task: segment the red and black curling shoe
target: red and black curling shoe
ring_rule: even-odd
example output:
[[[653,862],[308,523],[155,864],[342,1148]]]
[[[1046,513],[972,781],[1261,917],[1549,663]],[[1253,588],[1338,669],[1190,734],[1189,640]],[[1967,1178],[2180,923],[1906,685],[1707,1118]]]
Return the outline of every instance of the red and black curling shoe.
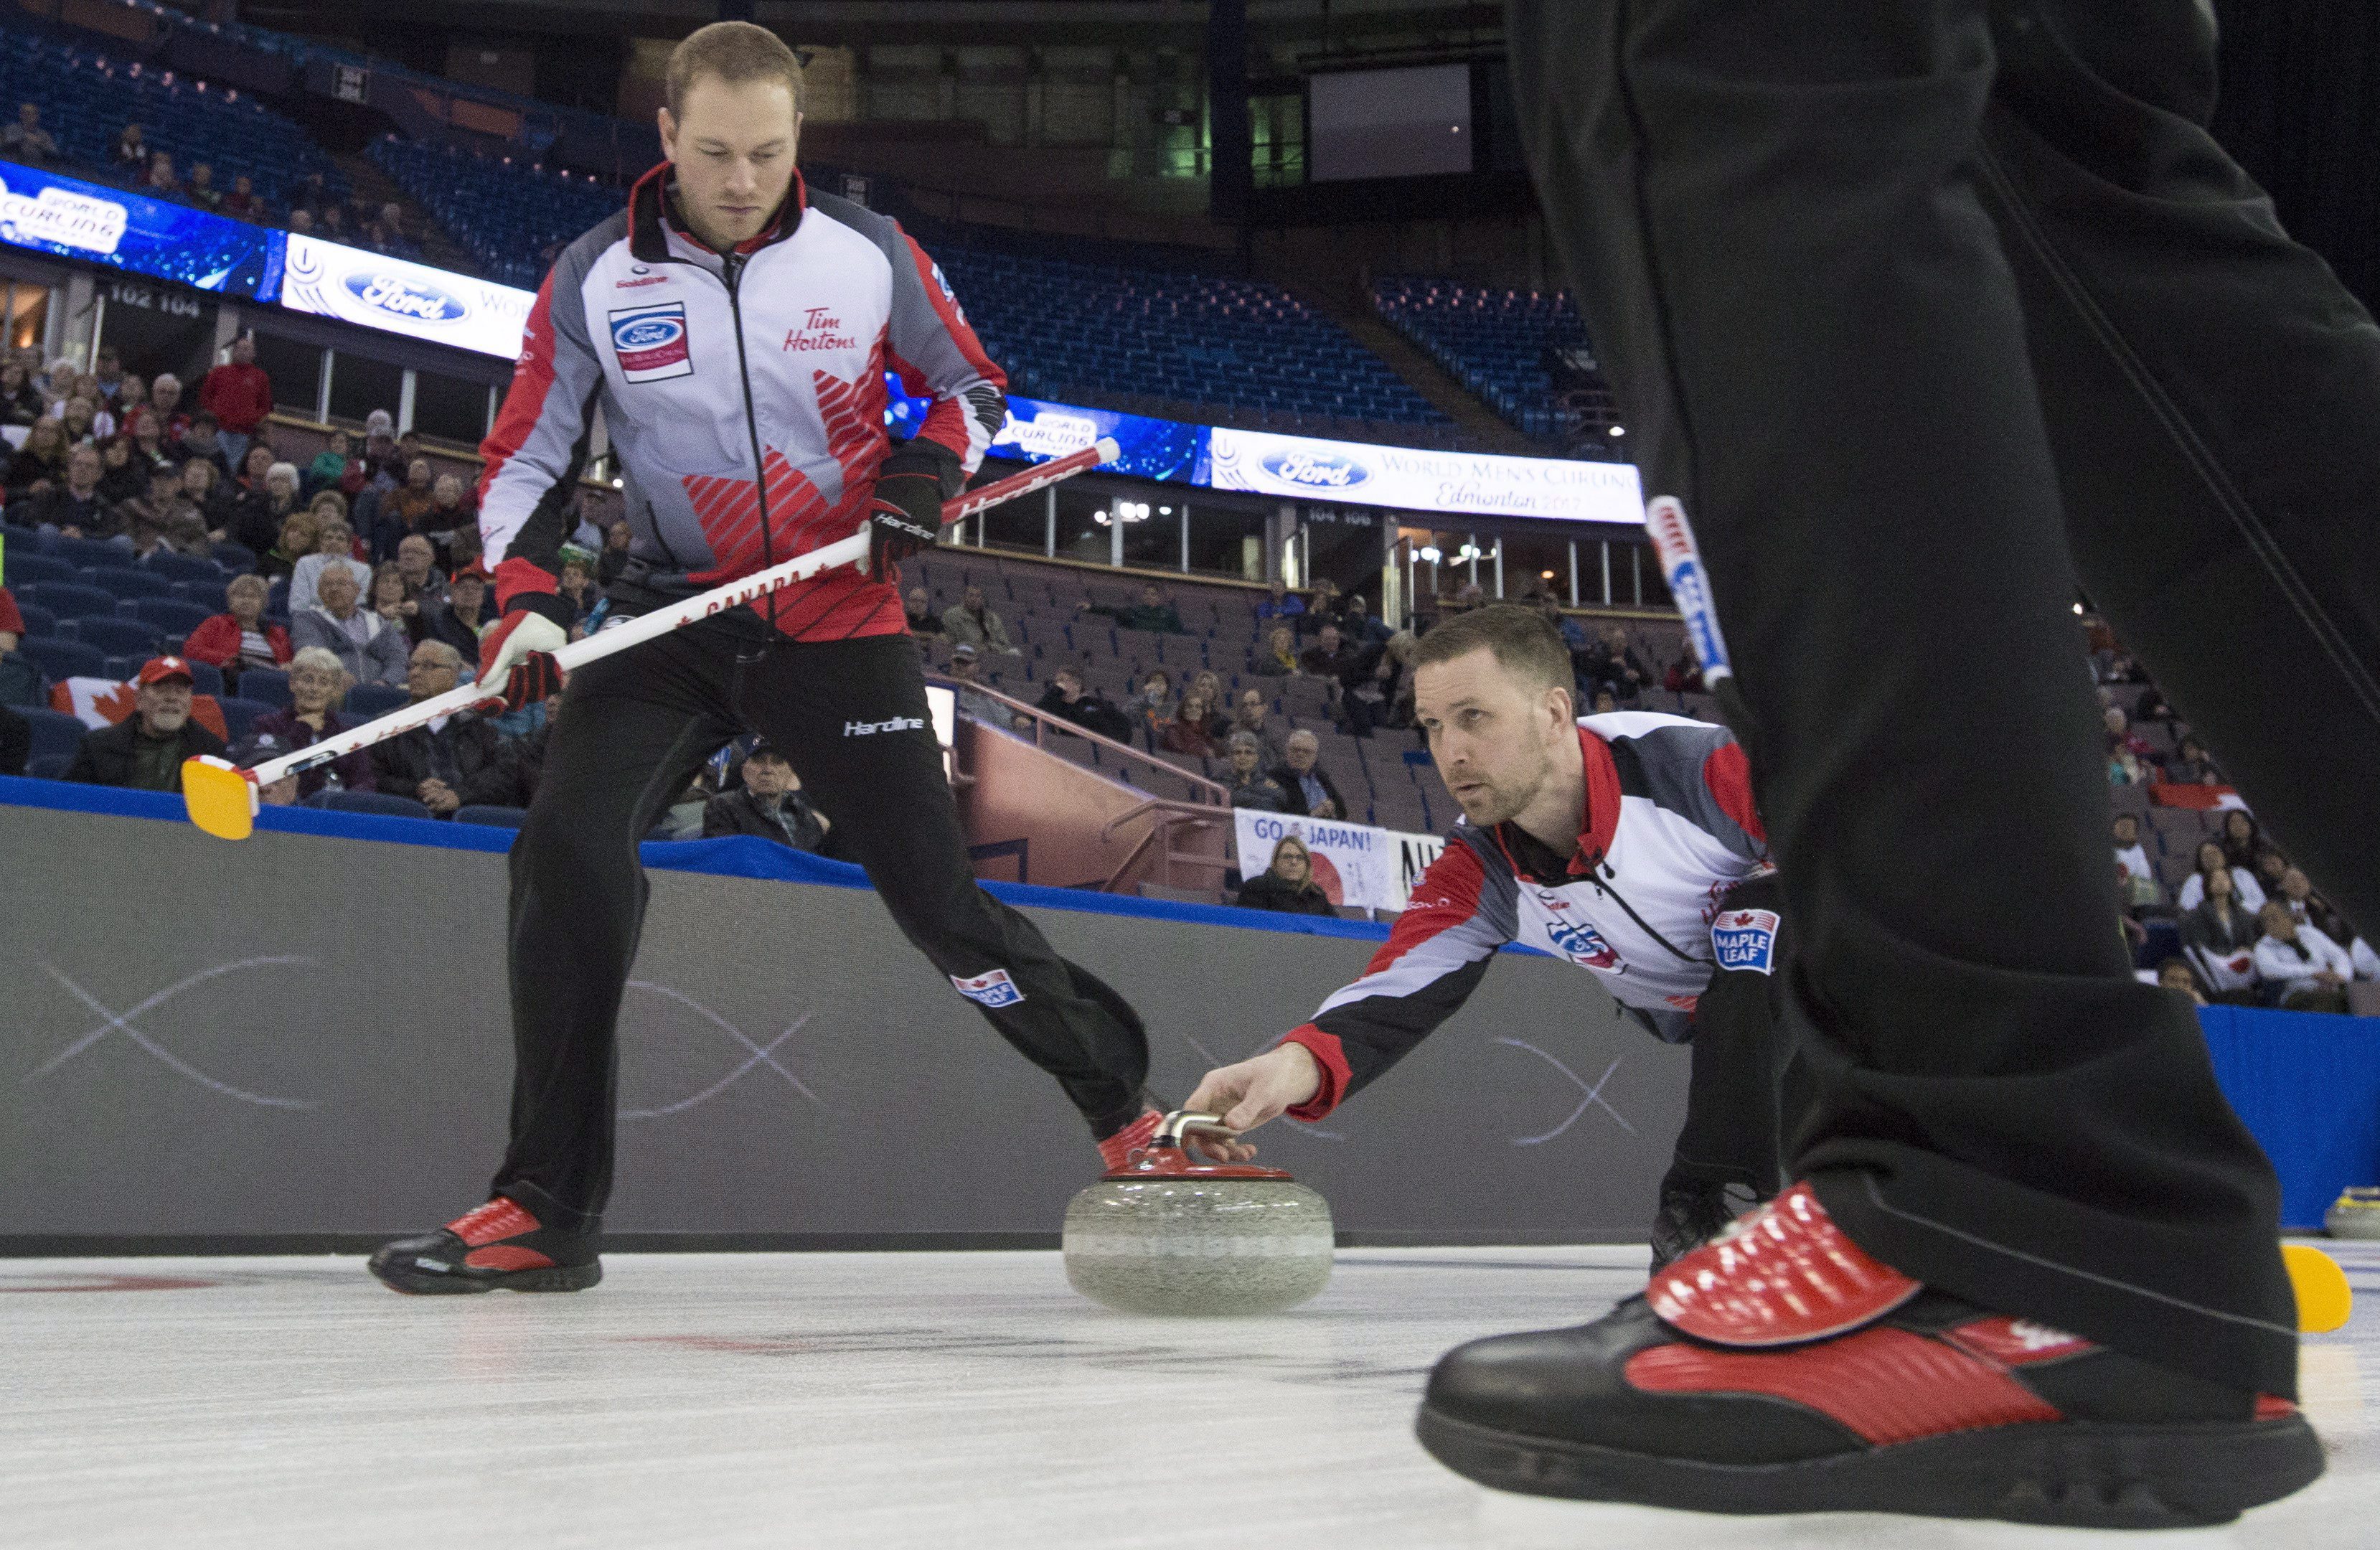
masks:
[[[1927,1288],[1868,1256],[1839,1230],[1806,1185],[1797,1185],[1714,1241],[1683,1257],[1605,1318],[1580,1327],[1475,1340],[1447,1354],[1434,1369],[1417,1426],[1421,1442],[1441,1463],[1485,1485],[1530,1494],[1728,1513],[1875,1511],[2102,1528],[2160,1528],[2220,1523],[2310,1483],[2325,1468],[2319,1442],[2293,1404],[2198,1379]]]
[[[1146,1109],[1129,1125],[1096,1143],[1106,1173],[1118,1173],[1129,1166],[1134,1154],[1148,1148],[1164,1117],[1156,1107]]]
[[[542,1226],[530,1211],[501,1195],[436,1231],[383,1244],[368,1261],[370,1272],[395,1291],[411,1294],[476,1293],[500,1289],[534,1292],[567,1292],[591,1288],[601,1280],[601,1268],[592,1238]]]

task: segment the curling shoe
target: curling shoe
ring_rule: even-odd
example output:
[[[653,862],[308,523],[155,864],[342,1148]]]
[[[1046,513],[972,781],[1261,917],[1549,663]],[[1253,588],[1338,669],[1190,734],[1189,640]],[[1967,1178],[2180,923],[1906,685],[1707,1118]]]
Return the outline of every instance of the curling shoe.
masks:
[[[1931,1290],[1868,1256],[1838,1229],[1806,1185],[1798,1185],[1656,1277],[1646,1291],[1586,1326],[1475,1340],[1443,1356],[1431,1376],[1416,1429],[1427,1450],[1455,1471],[1485,1485],[1528,1494],[1737,1514],[1874,1511],[2084,1527],[2143,1529],[2219,1524],[2312,1483],[2325,1468],[2319,1441],[2292,1403],[2228,1388]]]
[[[1136,1118],[1121,1129],[1096,1143],[1105,1170],[1111,1173],[1119,1171],[1129,1166],[1134,1153],[1147,1148],[1163,1119],[1163,1114],[1152,1106],[1145,1109]]]
[[[538,1292],[577,1291],[596,1286],[602,1275],[593,1239],[544,1227],[528,1209],[501,1195],[434,1232],[384,1243],[369,1260],[370,1271],[392,1289],[409,1294],[476,1293],[500,1289]]]

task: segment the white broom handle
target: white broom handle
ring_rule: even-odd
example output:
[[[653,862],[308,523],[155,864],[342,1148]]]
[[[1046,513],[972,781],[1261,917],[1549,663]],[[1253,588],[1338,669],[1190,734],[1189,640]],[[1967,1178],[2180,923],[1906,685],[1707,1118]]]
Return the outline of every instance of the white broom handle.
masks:
[[[564,646],[552,654],[565,673],[835,568],[865,563],[870,547],[869,531],[865,528],[846,538],[659,610],[646,613]],[[259,788],[500,697],[476,682],[405,707],[284,756],[257,764],[249,773]],[[965,494],[944,506],[943,526],[955,524],[994,505],[1031,493],[1113,458],[1120,451],[1114,440],[1103,438],[1099,444]]]

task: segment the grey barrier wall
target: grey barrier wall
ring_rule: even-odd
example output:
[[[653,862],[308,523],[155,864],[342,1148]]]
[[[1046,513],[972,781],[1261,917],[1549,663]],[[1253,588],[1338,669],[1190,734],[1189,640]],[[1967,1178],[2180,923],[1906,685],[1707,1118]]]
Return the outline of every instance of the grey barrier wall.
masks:
[[[480,1201],[503,1144],[510,1059],[502,939],[506,873],[502,855],[267,831],[235,848],[174,822],[0,806],[0,1252],[56,1252],[67,1246],[249,1246],[434,1225]],[[647,932],[624,1014],[619,1182],[607,1224],[616,1236],[783,1246],[1053,1241],[1068,1197],[1096,1175],[1096,1158],[1075,1114],[900,937],[871,892],[656,871]],[[1352,1240],[1412,1243],[1617,1241],[1642,1239],[1683,1105],[1686,1054],[1638,1032],[1585,974],[1550,960],[1506,954],[1465,1010],[1390,1076],[1319,1125],[1268,1127],[1263,1152],[1324,1192]],[[1372,943],[1055,909],[1034,909],[1056,946],[1123,990],[1149,1020],[1158,1091],[1179,1103],[1208,1066],[1246,1056],[1294,1025],[1368,957]]]

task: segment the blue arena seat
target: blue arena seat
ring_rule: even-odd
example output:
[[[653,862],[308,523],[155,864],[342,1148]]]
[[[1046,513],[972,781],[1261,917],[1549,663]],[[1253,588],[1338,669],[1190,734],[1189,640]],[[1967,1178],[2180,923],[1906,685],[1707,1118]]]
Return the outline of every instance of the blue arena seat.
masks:
[[[48,610],[59,619],[71,619],[81,616],[112,614],[116,611],[117,600],[115,594],[98,587],[73,582],[42,582],[30,585],[18,594],[20,602],[30,602]]]
[[[50,542],[48,553],[79,568],[120,567],[131,564],[131,555],[127,549],[102,540],[59,536]]]
[[[213,558],[159,550],[141,564],[144,569],[175,583],[200,584],[219,589],[227,575]]]
[[[286,671],[281,669],[251,668],[241,673],[240,690],[243,697],[262,702],[270,708],[288,708],[291,702]]]
[[[237,743],[248,736],[250,725],[256,717],[280,707],[247,696],[218,696],[217,702],[225,720],[228,741]],[[242,688],[247,688],[244,678]]]
[[[6,584],[13,589],[37,582],[76,582],[79,579],[79,569],[70,562],[55,555],[40,552],[33,546],[37,540],[29,537],[22,540],[12,538],[7,542],[4,555],[0,555],[0,574],[4,574]]]
[[[32,726],[29,755],[31,760],[65,755],[69,761],[79,746],[86,727],[79,719],[70,714],[51,710],[28,708],[19,710]]]
[[[26,772],[29,777],[54,780],[61,779],[72,763],[72,755],[68,753],[56,753],[29,759]]]
[[[227,541],[214,544],[212,550],[214,561],[226,576],[249,573],[254,570],[257,561],[256,554],[245,545]]]
[[[37,604],[27,604],[20,601],[17,606],[25,628],[22,633],[27,636],[41,635],[45,636],[56,633],[57,622],[55,616],[49,610]]]
[[[381,684],[360,684],[349,690],[342,712],[351,721],[374,719],[410,702],[411,697],[407,690],[399,686]]]
[[[29,637],[20,641],[19,652],[36,665],[54,684],[72,677],[101,677],[105,675],[106,655],[96,647],[60,636]]]
[[[136,600],[132,616],[176,640],[186,637],[216,612],[198,604],[167,597],[149,597]]]
[[[451,816],[454,823],[517,829],[527,817],[523,809],[485,804],[471,804],[457,809]]]
[[[166,576],[148,569],[127,565],[96,567],[90,572],[89,584],[103,589],[119,600],[134,600],[150,597],[167,598],[174,596],[174,580]]]
[[[75,620],[76,639],[108,654],[139,655],[142,660],[156,653],[163,641],[163,631],[138,618],[112,613],[79,616]]]
[[[219,701],[225,695],[225,682],[222,670],[211,664],[189,661],[188,665],[192,674],[194,693],[213,696]]]

